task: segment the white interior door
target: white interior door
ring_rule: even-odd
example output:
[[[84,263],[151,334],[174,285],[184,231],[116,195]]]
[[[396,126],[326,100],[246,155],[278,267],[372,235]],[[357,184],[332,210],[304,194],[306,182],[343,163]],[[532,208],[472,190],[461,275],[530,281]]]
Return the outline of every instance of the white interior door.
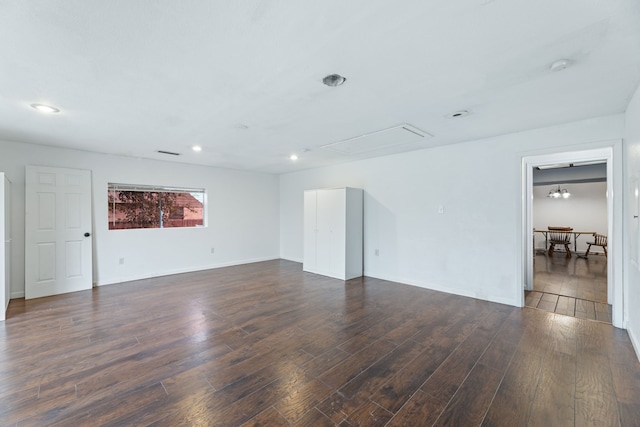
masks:
[[[25,235],[25,295],[26,299],[90,289],[92,285],[91,192],[91,171],[37,166],[26,166]]]

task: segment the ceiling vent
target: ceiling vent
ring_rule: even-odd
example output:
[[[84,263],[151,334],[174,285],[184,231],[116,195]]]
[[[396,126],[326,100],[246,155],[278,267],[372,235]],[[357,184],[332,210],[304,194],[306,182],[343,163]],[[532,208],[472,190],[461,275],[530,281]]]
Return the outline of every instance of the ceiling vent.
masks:
[[[322,146],[320,148],[337,152],[348,155],[356,155],[393,148],[403,148],[402,152],[414,149],[424,148],[423,143],[427,140],[432,137],[432,135],[415,127],[407,124],[397,126],[365,134]]]
[[[157,150],[156,152],[162,154],[170,155],[174,156],[178,156],[181,154],[179,153],[173,152],[161,150]]]

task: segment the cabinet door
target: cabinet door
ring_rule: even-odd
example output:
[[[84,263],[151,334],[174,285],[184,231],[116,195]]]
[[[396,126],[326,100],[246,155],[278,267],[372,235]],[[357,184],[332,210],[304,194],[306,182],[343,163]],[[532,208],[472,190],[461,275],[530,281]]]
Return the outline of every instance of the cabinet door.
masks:
[[[303,271],[317,272],[316,259],[316,253],[317,231],[316,223],[317,201],[317,190],[304,191],[304,199],[303,250]]]
[[[345,273],[345,242],[344,238],[345,234],[345,193],[344,189],[331,189],[329,190],[318,190],[317,203],[317,238],[316,255],[317,269],[319,273],[339,278],[343,278]]]

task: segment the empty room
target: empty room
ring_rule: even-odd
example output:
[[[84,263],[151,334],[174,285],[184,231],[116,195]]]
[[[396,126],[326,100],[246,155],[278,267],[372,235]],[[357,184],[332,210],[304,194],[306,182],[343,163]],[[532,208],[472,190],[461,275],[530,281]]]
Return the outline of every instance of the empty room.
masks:
[[[0,425],[13,426],[475,426],[640,426],[640,4],[636,1],[425,1],[274,2],[57,0],[53,1],[0,1],[0,231],[4,242],[0,255]]]

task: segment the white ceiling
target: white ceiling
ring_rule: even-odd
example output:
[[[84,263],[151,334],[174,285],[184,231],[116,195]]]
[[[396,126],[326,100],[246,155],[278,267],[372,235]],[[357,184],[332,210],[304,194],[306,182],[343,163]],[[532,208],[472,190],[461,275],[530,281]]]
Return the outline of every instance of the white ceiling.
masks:
[[[108,153],[274,173],[280,173],[419,148],[441,145],[598,116],[623,112],[640,80],[640,3],[636,0],[332,0],[316,1],[252,0],[235,1],[115,0],[0,0],[0,139],[4,139]],[[407,123],[433,136],[418,144],[398,145],[351,154],[319,147]],[[348,78],[342,87],[324,87],[322,77],[335,72]],[[62,112],[47,116],[29,107],[33,103],[53,104]],[[561,72],[549,72],[549,65],[562,57],[572,60],[573,66]],[[465,118],[451,119],[446,114],[464,108],[472,113]],[[179,157],[156,154],[156,149],[179,152]],[[194,143],[203,146],[201,154],[190,151]],[[301,158],[294,163],[287,158],[294,152]]]

